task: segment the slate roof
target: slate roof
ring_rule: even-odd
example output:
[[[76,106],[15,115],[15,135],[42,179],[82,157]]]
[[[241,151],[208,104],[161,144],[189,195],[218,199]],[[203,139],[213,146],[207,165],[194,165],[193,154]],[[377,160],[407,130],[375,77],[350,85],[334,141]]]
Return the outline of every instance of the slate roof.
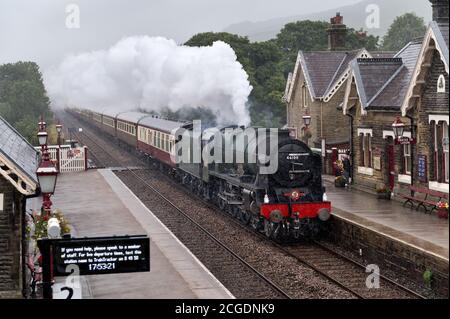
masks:
[[[14,164],[19,170],[36,184],[38,183],[36,173],[38,165],[38,153],[32,145],[5,120],[0,115],[0,155],[3,156]]]
[[[449,43],[449,24],[447,23],[438,23],[434,21],[433,20],[430,24],[431,27],[435,36],[438,45],[441,50],[446,61],[447,67],[449,63],[449,49],[448,51]]]
[[[415,41],[408,44],[393,57],[389,58],[358,59],[352,62],[352,68],[359,94],[361,103],[363,108],[380,109],[390,109],[399,110],[404,100],[410,82],[412,78],[419,54],[420,54],[422,41]]]
[[[302,68],[310,86],[311,93],[315,99],[325,96],[327,92],[335,81],[343,74],[348,67],[349,63],[357,56],[360,51],[352,51],[348,52],[342,51],[318,51],[314,52],[300,52],[299,55]]]

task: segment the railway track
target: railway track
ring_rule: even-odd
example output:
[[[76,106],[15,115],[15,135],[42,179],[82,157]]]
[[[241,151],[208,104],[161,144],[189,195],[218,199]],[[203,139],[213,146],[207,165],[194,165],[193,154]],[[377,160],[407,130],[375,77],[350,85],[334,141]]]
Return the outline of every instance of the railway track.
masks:
[[[87,134],[75,134],[79,142],[89,146],[90,153],[101,167],[121,167],[122,172],[126,172],[130,181],[144,187],[147,192],[151,189],[151,196],[156,195],[161,200],[160,207],[152,207],[152,210],[164,211],[164,218],[163,223],[197,256],[205,256],[204,258],[200,258],[207,267],[211,270],[218,265],[222,268],[221,271],[220,281],[238,298],[264,298],[291,299],[290,295],[251,265],[248,263],[224,243],[192,218],[172,201],[130,168],[127,167],[91,137]],[[243,281],[247,284],[245,286],[241,285]]]
[[[380,275],[380,289],[369,289],[366,285],[366,280],[369,273],[366,273],[366,267],[317,242],[284,246],[279,245],[270,241],[270,244],[275,246],[285,254],[291,257],[315,271],[325,278],[349,293],[355,298],[367,299],[396,298],[424,298],[423,296],[405,287],[386,277]],[[262,280],[283,298],[290,298],[290,295],[263,274],[253,267],[231,249],[212,234],[166,197],[163,193],[148,182],[152,177],[139,175],[136,171],[126,168],[122,169],[155,193],[175,210],[186,220],[190,222],[203,232],[204,236],[212,239],[215,243],[242,263]],[[97,161],[104,167],[123,167],[123,163],[112,155],[90,136],[85,133],[82,136],[89,139],[90,155],[94,153]],[[222,214],[227,215],[232,222],[240,226],[243,230],[259,237],[264,241],[269,242],[264,236],[251,230],[238,222],[233,218],[229,217],[226,213],[222,212]],[[176,222],[168,219],[163,222],[171,229],[176,227]],[[203,202],[212,209],[217,210],[212,204]],[[187,236],[188,241],[194,237]],[[197,243],[190,245],[195,248]],[[192,197],[193,194],[186,194]]]

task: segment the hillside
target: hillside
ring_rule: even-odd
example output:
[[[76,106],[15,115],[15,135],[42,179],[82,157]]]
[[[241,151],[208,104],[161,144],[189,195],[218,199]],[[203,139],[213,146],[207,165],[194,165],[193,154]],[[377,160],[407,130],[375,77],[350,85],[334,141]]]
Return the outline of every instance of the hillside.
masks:
[[[334,9],[316,13],[304,15],[299,15],[257,22],[244,22],[232,25],[223,30],[227,32],[244,36],[248,36],[251,41],[264,41],[275,37],[285,24],[301,20],[322,20],[327,21],[339,11],[344,17],[344,23],[349,27],[357,29],[364,28],[371,34],[378,36],[383,36],[386,32],[394,19],[398,16],[408,12],[413,12],[424,18],[427,23],[431,20],[431,6],[428,0],[366,0],[354,5],[338,7]],[[369,4],[375,4],[379,6],[380,10],[380,28],[376,29],[374,28],[370,29],[366,26],[365,21],[367,17],[366,9]],[[299,3],[299,8],[292,8],[293,13],[296,11],[301,12],[301,6]]]

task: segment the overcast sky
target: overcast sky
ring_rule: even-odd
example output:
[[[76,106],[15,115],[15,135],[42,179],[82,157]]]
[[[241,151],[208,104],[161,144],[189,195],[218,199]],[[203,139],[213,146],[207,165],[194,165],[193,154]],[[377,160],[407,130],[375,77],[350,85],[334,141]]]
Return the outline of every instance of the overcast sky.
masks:
[[[107,48],[125,36],[138,35],[163,36],[174,39],[179,43],[186,41],[191,36],[199,32],[212,31],[220,31],[231,24],[246,21],[256,21],[300,14],[304,14],[333,8],[337,6],[359,2],[359,0],[323,0],[319,1],[303,0],[0,0],[0,63],[30,60],[38,62],[44,70],[59,63],[66,54]],[[80,9],[80,29],[70,29],[66,28],[66,5],[76,3]]]

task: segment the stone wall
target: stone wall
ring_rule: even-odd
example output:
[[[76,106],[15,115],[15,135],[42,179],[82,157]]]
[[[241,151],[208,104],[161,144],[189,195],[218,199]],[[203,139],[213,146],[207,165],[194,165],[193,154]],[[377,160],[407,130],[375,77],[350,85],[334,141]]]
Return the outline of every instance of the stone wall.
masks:
[[[328,103],[317,100],[312,101],[308,89],[307,92],[307,102],[308,108],[303,108],[302,87],[306,83],[303,73],[299,69],[299,74],[292,95],[291,102],[287,105],[288,123],[288,127],[297,127],[297,134],[300,140],[303,132],[301,130],[304,126],[302,117],[308,113],[312,117],[311,124],[309,128],[312,136],[309,140],[309,147],[321,147],[321,140],[325,139],[332,142],[336,141],[340,142],[348,140],[349,134],[349,118],[342,113],[337,107],[343,102],[345,91],[345,84],[340,88]]]
[[[0,211],[0,298],[14,298],[21,297],[22,293],[21,248],[21,240],[22,234],[21,225],[22,197],[9,182],[0,175],[0,194],[3,194],[4,199],[3,206],[3,211]]]
[[[425,155],[427,158],[427,181],[421,183],[419,180],[417,165],[415,165],[414,184],[423,187],[428,187],[428,181],[435,181],[434,152],[434,144],[432,126],[429,122],[429,115],[436,114],[449,114],[448,101],[449,103],[449,77],[445,70],[444,64],[440,58],[439,52],[435,51],[432,61],[430,71],[425,78],[426,84],[422,92],[422,95],[415,108],[409,111],[414,118],[417,125],[417,144],[414,150],[414,158],[417,159],[419,155]],[[445,75],[446,88],[445,93],[437,93],[437,87],[438,79],[440,75]]]
[[[331,241],[338,244],[347,251],[352,252],[356,255],[362,254],[362,262],[366,264],[375,264],[379,266],[381,274],[385,274],[389,271],[397,276],[410,280],[421,286],[425,285],[423,275],[426,270],[432,271],[432,288],[434,292],[443,297],[448,298],[448,261],[404,243],[402,241],[398,241],[379,233],[352,223],[338,217],[334,215],[330,222],[330,229],[329,236]]]
[[[403,174],[403,154],[401,145],[395,145],[392,137],[383,136],[383,131],[392,131],[392,124],[400,113],[392,112],[370,111],[365,115],[362,115],[360,103],[358,102],[350,111],[354,119],[352,135],[354,145],[353,146],[353,183],[357,186],[366,191],[375,192],[377,184],[384,184],[389,186],[389,169],[388,146],[394,144],[394,170],[395,174],[394,187],[399,189],[402,184],[398,179],[399,174]],[[364,174],[359,172],[358,168],[361,162],[361,139],[358,134],[358,129],[372,129],[371,152],[372,174]],[[379,170],[374,168],[374,158],[379,156],[381,165]],[[409,118],[402,118],[402,121],[409,125]]]

